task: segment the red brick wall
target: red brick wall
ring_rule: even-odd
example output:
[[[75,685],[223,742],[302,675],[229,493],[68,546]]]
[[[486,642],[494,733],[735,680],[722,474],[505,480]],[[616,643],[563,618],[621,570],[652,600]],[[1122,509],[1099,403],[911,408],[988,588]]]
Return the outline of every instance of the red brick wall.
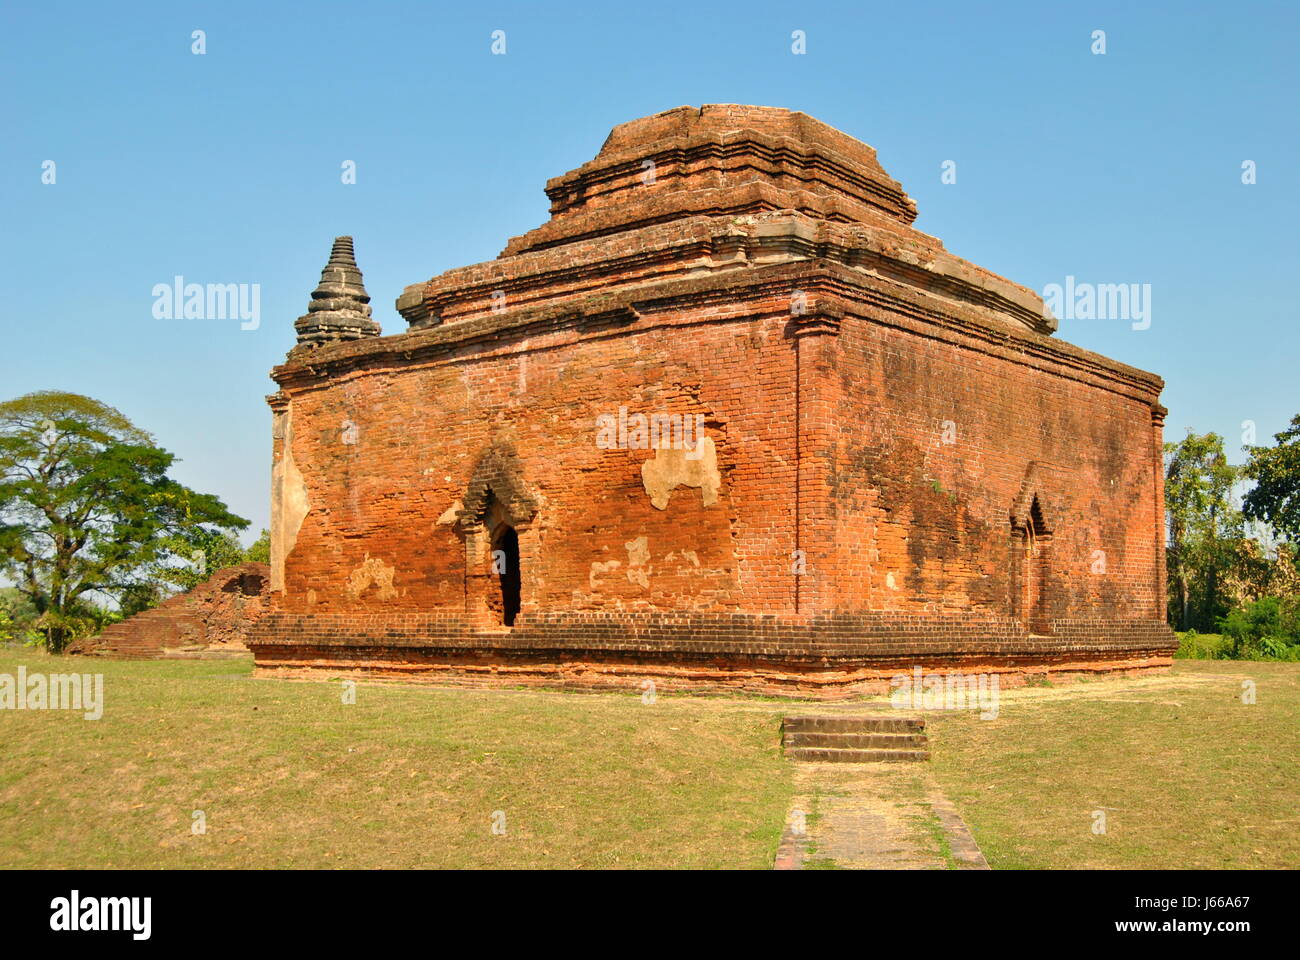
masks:
[[[481,619],[492,587],[486,543],[479,544],[467,579],[465,540],[446,512],[465,497],[482,458],[493,448],[510,451],[537,513],[520,527],[523,613],[574,610],[701,610],[810,615],[838,610],[957,611],[1010,616],[1014,566],[1010,515],[1032,461],[1040,461],[1038,492],[1053,529],[1045,592],[1052,618],[1160,619],[1158,530],[1151,397],[1011,346],[908,329],[903,318],[850,310],[840,327],[793,337],[787,298],[656,315],[637,332],[585,335],[560,331],[433,364],[396,363],[339,378],[324,388],[291,390],[296,458],[311,505],[288,560],[282,609],[306,612],[466,610]],[[705,508],[699,488],[678,487],[663,512],[650,504],[640,469],[653,451],[597,448],[596,421],[621,406],[630,412],[702,414],[716,446],[721,482],[718,503]],[[807,555],[804,576],[791,572],[796,546]],[[1105,574],[1091,572],[1097,550],[1105,551]],[[944,421],[951,421],[956,443],[943,444]],[[356,442],[343,442],[350,422]]]
[[[326,611],[464,609],[466,549],[454,523],[437,521],[456,501],[463,501],[480,459],[493,447],[514,450],[527,490],[541,503],[534,522],[519,529],[524,611],[599,609],[792,610],[793,592],[789,568],[792,545],[792,354],[780,318],[730,324],[695,324],[699,314],[678,316],[672,325],[632,336],[597,337],[579,344],[560,334],[445,365],[376,372],[292,394],[296,462],[304,476],[311,505],[286,564],[285,609]],[[621,405],[631,413],[702,414],[716,446],[722,482],[718,503],[704,508],[700,488],[677,487],[665,511],[653,507],[642,483],[641,464],[654,455],[651,451],[597,448],[597,416],[617,413]],[[377,585],[351,595],[346,584],[367,557],[394,568],[392,597],[382,598]],[[355,423],[356,443],[343,443],[343,423]]]
[[[1152,396],[1145,398],[1024,352],[962,338],[943,340],[893,324],[877,324],[855,318],[846,320],[838,338],[836,515],[837,583],[843,597],[871,609],[925,611],[973,610],[1008,615],[1020,548],[1013,544],[1010,516],[1032,461],[1040,464],[1035,485],[1052,530],[1043,596],[1050,618],[1162,619],[1159,476],[1153,453]]]

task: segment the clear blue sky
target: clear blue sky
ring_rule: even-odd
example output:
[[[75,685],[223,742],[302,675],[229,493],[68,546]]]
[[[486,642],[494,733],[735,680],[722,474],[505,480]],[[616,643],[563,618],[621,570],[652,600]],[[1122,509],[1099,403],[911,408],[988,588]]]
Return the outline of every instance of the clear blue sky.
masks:
[[[414,3],[5,3],[0,9],[0,323],[0,395],[55,388],[88,394],[116,406],[181,458],[173,474],[253,520],[250,538],[268,521],[271,367],[283,359],[335,234],[352,234],[378,318],[388,333],[406,328],[392,306],[402,287],[453,267],[495,258],[507,239],[546,220],[545,180],[591,159],[613,124],[680,105],[730,101],[801,109],[876,147],[883,165],[919,203],[918,228],[941,238],[952,252],[1039,291],[1071,274],[1083,282],[1152,284],[1152,327],[1136,332],[1127,321],[1062,321],[1061,337],[1164,376],[1171,439],[1190,427],[1223,433],[1238,460],[1242,420],[1255,420],[1263,443],[1300,409],[1296,284],[1300,225],[1300,21],[1295,4],[973,3]],[[154,319],[152,288],[180,273],[190,282],[261,284],[261,329],[241,332],[237,321]],[[507,55],[491,55],[491,31],[506,31]],[[791,31],[806,31],[807,54],[791,54]],[[357,162],[357,184],[340,183],[342,161]],[[1258,183],[1241,184],[1242,161],[1256,162]],[[1106,31],[1106,55],[1091,54],[1093,30]],[[943,161],[957,163],[957,184],[940,183]],[[206,54],[191,54],[193,30],[206,31]],[[41,184],[43,161],[55,160],[57,183]]]

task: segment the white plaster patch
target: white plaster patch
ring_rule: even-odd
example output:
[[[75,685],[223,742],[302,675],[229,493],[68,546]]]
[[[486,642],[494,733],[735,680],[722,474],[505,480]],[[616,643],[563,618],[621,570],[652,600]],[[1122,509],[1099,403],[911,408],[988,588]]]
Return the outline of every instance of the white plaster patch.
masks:
[[[282,453],[272,472],[272,501],[270,575],[270,588],[272,592],[285,590],[285,561],[294,548],[302,524],[310,508],[305,480],[294,459],[293,449],[294,437],[292,410],[291,404],[277,416],[277,428],[282,437]]]
[[[700,488],[703,506],[707,507],[716,503],[721,484],[713,438],[705,436],[691,449],[656,448],[654,457],[642,463],[641,471],[644,489],[657,509],[666,510],[674,489],[679,486]]]
[[[393,584],[395,573],[395,566],[386,565],[378,558],[371,558],[367,552],[364,562],[350,574],[347,586],[349,596],[356,599],[373,584],[377,588],[379,599],[388,600],[398,596]]]
[[[640,584],[643,588],[649,587],[649,576],[652,571],[648,567],[650,556],[647,537],[644,535],[624,544],[628,554],[628,567],[626,574],[629,581]]]

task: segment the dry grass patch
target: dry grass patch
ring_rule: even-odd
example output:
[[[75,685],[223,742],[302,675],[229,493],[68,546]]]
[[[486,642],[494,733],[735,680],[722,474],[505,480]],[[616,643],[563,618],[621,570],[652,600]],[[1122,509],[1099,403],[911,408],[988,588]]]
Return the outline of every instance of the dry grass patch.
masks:
[[[615,695],[360,685],[355,705],[343,705],[339,682],[300,683],[250,678],[248,664],[227,662],[105,662],[0,651],[0,672],[15,673],[19,664],[44,672],[104,672],[106,710],[98,722],[64,711],[0,711],[0,865],[11,867],[770,867],[792,790],[790,769],[779,753],[777,707],[754,711],[753,705],[661,696],[656,704],[642,704],[638,691]],[[207,834],[190,833],[194,810],[206,814]],[[505,835],[491,833],[494,811],[504,813]]]
[[[1293,868],[1300,865],[1300,814],[1296,813],[1300,744],[1300,664],[1180,660],[1168,678],[1109,681],[1004,693],[998,719],[981,721],[976,715],[931,714],[929,724],[935,777],[960,810],[993,868]],[[1257,703],[1243,704],[1243,681],[1254,682]],[[1094,834],[1095,810],[1105,812],[1105,834]]]
[[[89,722],[73,712],[0,711],[0,867],[770,867],[794,790],[794,767],[779,754],[779,717],[809,705],[756,699],[670,697],[644,705],[638,693],[598,694],[361,685],[355,706],[342,704],[340,683],[252,679],[247,664],[226,662],[102,662],[0,650],[0,673],[84,671],[106,674],[104,719]],[[1005,692],[996,721],[965,714],[929,713],[933,776],[960,811],[993,867],[1300,867],[1300,830],[1295,808],[1300,723],[1300,664],[1185,660],[1166,678],[1107,681]],[[873,714],[889,711],[885,702],[836,707]],[[190,833],[195,809],[207,815],[207,835]],[[1242,680],[1256,684],[1257,704],[1242,704]],[[492,835],[492,814],[504,812],[506,835]],[[1106,834],[1091,831],[1098,809],[1106,813]],[[878,802],[897,803],[902,798],[882,786]],[[924,775],[911,769],[888,772],[893,778]]]

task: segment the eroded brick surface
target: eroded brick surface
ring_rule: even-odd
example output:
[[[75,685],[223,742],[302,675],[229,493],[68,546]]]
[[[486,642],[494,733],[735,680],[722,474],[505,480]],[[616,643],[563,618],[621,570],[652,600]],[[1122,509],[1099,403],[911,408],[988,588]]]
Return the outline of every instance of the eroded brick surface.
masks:
[[[248,656],[246,641],[252,626],[267,612],[269,568],[266,563],[249,562],[220,570],[191,590],[168,599],[158,606],[112,625],[96,636],[72,644],[68,652],[128,659],[144,659],[180,657]]]
[[[286,364],[276,369],[272,561],[273,609],[252,638],[260,667],[290,672],[332,666],[389,675],[586,684],[656,682],[833,695],[871,689],[908,664],[1020,674],[1154,669],[1168,664],[1174,641],[1164,622],[1160,378],[1059,341],[1037,294],[961,260],[910,226],[916,209],[867,146],[800,113],[723,104],[672,111],[617,127],[595,160],[547,184],[552,220],[508,245],[500,258],[408,287],[397,303],[411,329],[384,337],[320,310]],[[346,281],[331,297],[364,296],[349,244],[336,244],[329,269]],[[650,450],[636,418],[681,431]],[[512,601],[494,562],[518,573],[518,616],[507,627]]]

